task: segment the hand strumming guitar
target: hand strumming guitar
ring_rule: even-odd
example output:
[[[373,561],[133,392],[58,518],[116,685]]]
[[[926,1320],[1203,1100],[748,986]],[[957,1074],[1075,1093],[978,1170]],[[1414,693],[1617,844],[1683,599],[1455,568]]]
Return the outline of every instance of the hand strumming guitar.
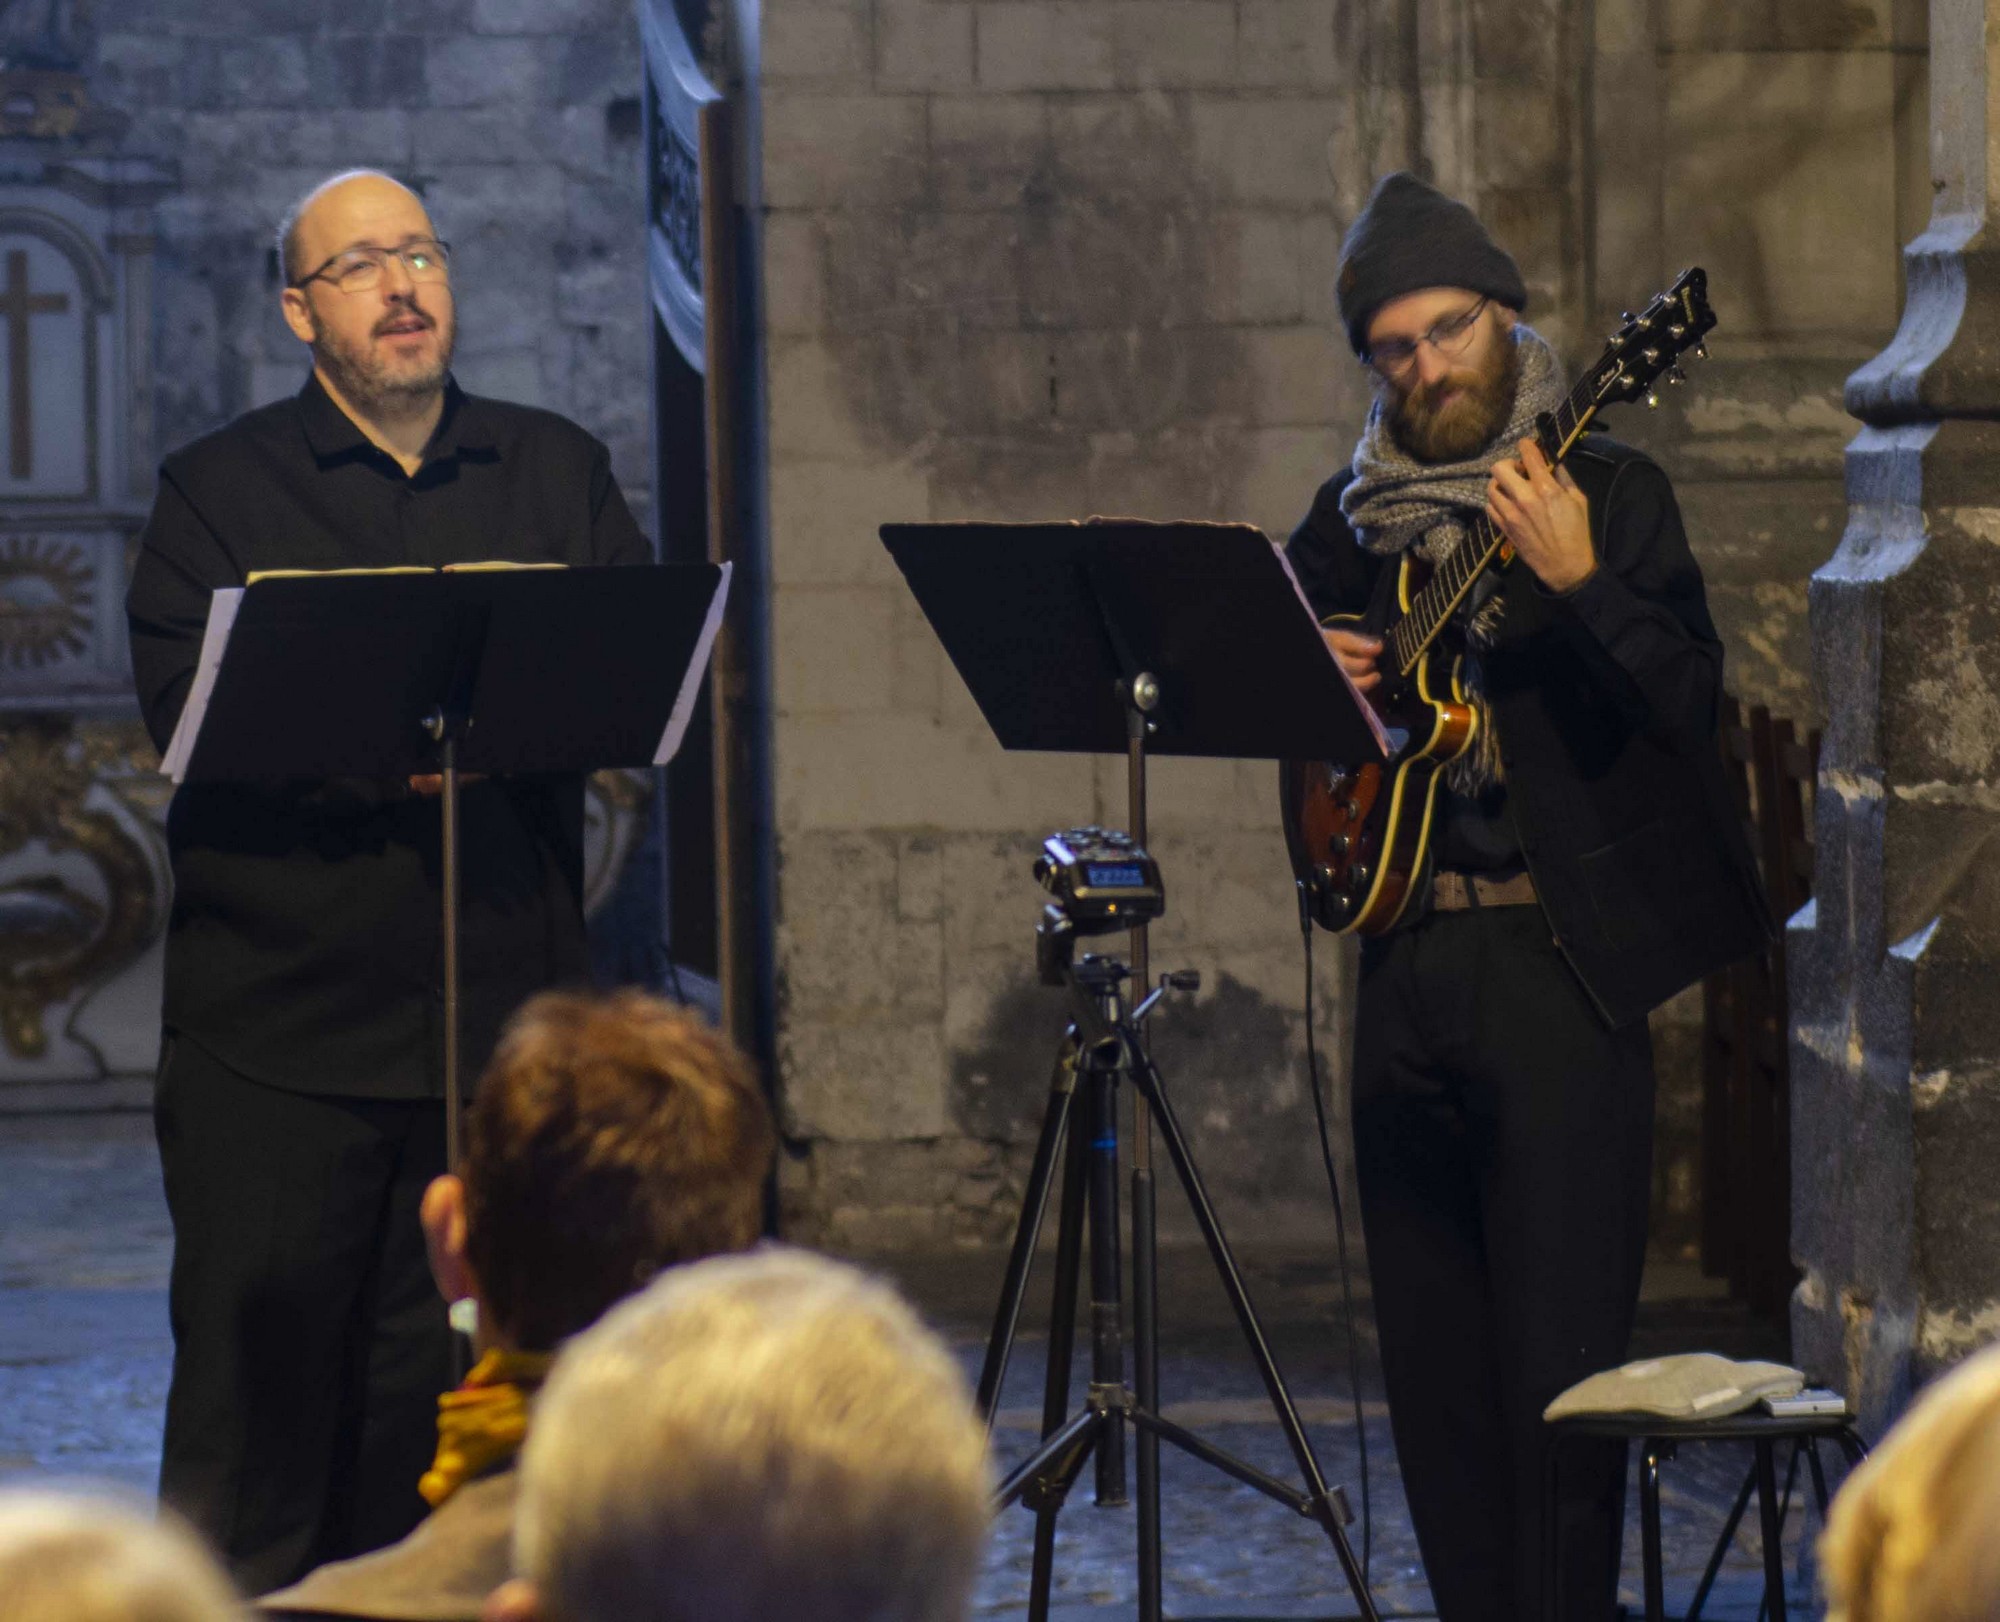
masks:
[[[1381,679],[1377,666],[1377,659],[1382,647],[1382,639],[1342,627],[1323,629],[1324,639],[1358,692],[1366,694],[1379,686]]]

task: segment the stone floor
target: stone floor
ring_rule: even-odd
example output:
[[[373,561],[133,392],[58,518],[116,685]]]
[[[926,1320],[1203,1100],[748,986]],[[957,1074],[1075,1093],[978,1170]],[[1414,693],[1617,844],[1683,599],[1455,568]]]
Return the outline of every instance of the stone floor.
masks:
[[[0,1118],[0,1482],[91,1477],[147,1492],[157,1466],[158,1425],[169,1360],[164,1291],[169,1237],[147,1121],[132,1115]],[[1183,1618],[1330,1618],[1357,1614],[1329,1544],[1315,1528],[1246,1487],[1169,1449],[1162,1469],[1166,1614]],[[1295,1476],[1286,1447],[1204,1256],[1171,1252],[1162,1263],[1162,1392],[1170,1416],[1282,1479]],[[1244,1268],[1325,1473],[1361,1509],[1361,1470],[1330,1255],[1251,1251]],[[1107,1622],[1133,1614],[1132,1510],[1096,1508],[1085,1479],[1061,1517],[1054,1611],[1061,1622]],[[1374,1597],[1385,1618],[1431,1614],[1387,1436],[1378,1373],[1368,1363],[1363,1380],[1373,1527],[1368,1549]],[[1747,1462],[1734,1449],[1715,1447],[1668,1466],[1665,1512],[1669,1607],[1678,1616]],[[1641,1350],[1708,1348],[1743,1356],[1775,1349],[1687,1269],[1663,1267],[1649,1275]],[[975,1368],[999,1278],[999,1256],[883,1259]],[[1030,1308],[999,1414],[995,1437],[1003,1466],[1028,1451],[1036,1432],[1047,1319]],[[1002,1515],[977,1598],[979,1618],[1015,1617],[1025,1606],[1033,1518],[1017,1508]],[[1704,1615],[1751,1622],[1759,1608],[1755,1527],[1746,1530]],[[1799,1565],[1817,1520],[1794,1511],[1787,1528],[1787,1559],[1799,1585],[1792,1615],[1812,1615]],[[1637,1526],[1628,1526],[1624,1598],[1638,1614]]]

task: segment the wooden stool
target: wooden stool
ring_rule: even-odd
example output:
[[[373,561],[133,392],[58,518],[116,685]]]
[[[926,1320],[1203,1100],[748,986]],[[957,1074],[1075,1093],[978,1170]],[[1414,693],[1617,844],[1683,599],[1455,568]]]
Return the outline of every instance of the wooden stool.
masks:
[[[1758,1496],[1765,1576],[1765,1614],[1775,1622],[1787,1616],[1781,1541],[1783,1512],[1776,1479],[1775,1447],[1786,1441],[1793,1443],[1783,1502],[1787,1503],[1801,1452],[1805,1454],[1823,1521],[1829,1496],[1816,1445],[1822,1439],[1838,1443],[1852,1467],[1866,1453],[1848,1415],[1775,1416],[1753,1411],[1711,1419],[1676,1420],[1644,1413],[1576,1416],[1553,1422],[1545,1482],[1544,1567],[1552,1594],[1558,1570],[1555,1521],[1557,1473],[1563,1442],[1576,1437],[1611,1438],[1640,1442],[1640,1495],[1646,1618],[1651,1622],[1665,1622],[1658,1467],[1686,1442],[1749,1441],[1753,1446],[1754,1460],[1719,1536],[1683,1622],[1696,1622],[1733,1539],[1753,1489]]]

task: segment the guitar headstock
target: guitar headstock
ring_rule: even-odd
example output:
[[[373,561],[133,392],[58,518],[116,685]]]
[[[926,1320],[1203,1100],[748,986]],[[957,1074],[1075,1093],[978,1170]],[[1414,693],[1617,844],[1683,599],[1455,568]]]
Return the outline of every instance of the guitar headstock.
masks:
[[[1657,404],[1657,387],[1662,379],[1671,384],[1685,381],[1680,361],[1690,353],[1699,358],[1706,357],[1705,336],[1717,323],[1706,297],[1706,273],[1698,266],[1685,270],[1669,289],[1655,297],[1639,315],[1626,314],[1618,331],[1612,335],[1602,356],[1585,378],[1594,405],[1643,401],[1650,406]]]

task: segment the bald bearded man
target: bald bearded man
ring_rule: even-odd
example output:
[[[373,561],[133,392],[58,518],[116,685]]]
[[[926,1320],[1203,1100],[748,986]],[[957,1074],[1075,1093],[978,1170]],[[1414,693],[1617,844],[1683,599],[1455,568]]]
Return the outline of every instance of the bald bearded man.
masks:
[[[163,1053],[154,1109],[175,1243],[170,1302],[176,1353],[165,1424],[161,1496],[213,1539],[248,1592],[279,1587],[316,1565],[394,1542],[424,1513],[416,1485],[430,1458],[437,1395],[450,1385],[449,1329],[426,1266],[417,1209],[443,1162],[438,783],[421,780],[182,786],[167,817],[176,892],[167,943]],[[605,446],[558,415],[466,395],[450,376],[456,323],[450,256],[419,197],[385,174],[351,170],[308,192],[281,225],[282,316],[312,354],[312,374],[298,396],[253,411],[166,459],[127,601],[136,684],[147,727],[164,749],[190,688],[211,594],[265,568],[335,569],[499,559],[576,565],[650,562],[652,553],[613,480]],[[582,782],[568,777],[475,782],[462,795],[464,1074],[476,1077],[508,1012],[536,990],[587,977],[582,905]]]

